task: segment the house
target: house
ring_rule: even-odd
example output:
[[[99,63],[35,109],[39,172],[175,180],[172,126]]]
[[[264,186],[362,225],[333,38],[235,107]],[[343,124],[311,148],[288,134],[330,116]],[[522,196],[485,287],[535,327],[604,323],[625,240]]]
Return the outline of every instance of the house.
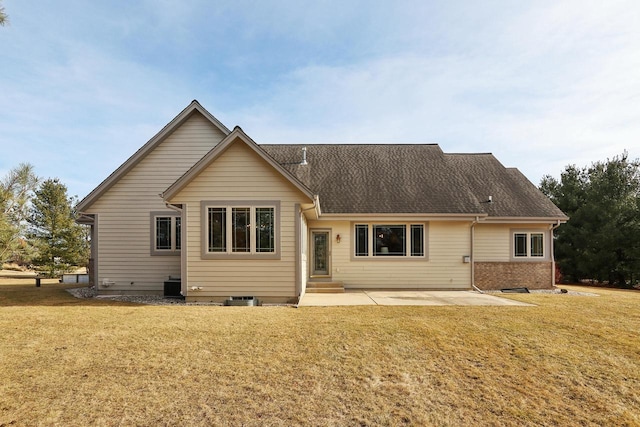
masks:
[[[295,301],[309,290],[326,287],[353,289],[497,289],[507,287],[550,288],[554,283],[553,229],[569,219],[515,168],[505,168],[492,154],[447,154],[436,144],[257,145],[239,126],[230,131],[195,100],[78,204],[79,222],[91,225],[93,278],[101,293],[162,294],[168,278],[180,278],[180,292],[189,300],[221,301],[232,296],[253,296],[267,302]]]

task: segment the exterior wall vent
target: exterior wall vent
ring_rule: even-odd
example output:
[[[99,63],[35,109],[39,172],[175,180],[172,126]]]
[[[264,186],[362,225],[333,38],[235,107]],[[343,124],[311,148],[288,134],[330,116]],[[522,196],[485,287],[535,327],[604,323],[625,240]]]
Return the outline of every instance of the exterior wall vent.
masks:
[[[259,300],[253,296],[232,296],[228,299],[224,301],[224,306],[259,306],[260,304]]]

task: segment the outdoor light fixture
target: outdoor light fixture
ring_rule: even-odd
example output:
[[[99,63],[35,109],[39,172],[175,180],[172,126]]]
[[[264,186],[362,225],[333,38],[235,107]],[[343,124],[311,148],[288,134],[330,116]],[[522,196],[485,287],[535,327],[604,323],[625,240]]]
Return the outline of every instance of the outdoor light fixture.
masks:
[[[336,237],[336,242],[339,243],[341,242],[341,238],[340,234],[337,234]]]

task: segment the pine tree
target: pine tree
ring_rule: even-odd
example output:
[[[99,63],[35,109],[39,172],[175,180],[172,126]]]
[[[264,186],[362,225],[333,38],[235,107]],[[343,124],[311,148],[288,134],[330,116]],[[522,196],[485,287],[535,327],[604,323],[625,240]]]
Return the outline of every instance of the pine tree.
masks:
[[[554,203],[570,217],[568,223],[558,228],[554,245],[556,258],[563,274],[571,280],[589,279],[624,286],[631,286],[640,280],[640,160],[629,160],[626,152],[606,161],[595,162],[589,167],[567,166],[559,181],[549,176],[544,177],[540,188]]]
[[[25,235],[24,225],[28,215],[28,208],[29,202],[33,195],[33,191],[37,188],[39,180],[30,164],[22,164],[11,170],[0,182],[0,261],[26,261],[28,247],[24,239]]]
[[[37,251],[33,260],[34,264],[42,268],[47,275],[54,277],[68,270],[71,266],[86,265],[88,254],[87,229],[75,222],[75,213],[72,207],[74,199],[67,196],[67,187],[56,179],[45,180],[36,192],[32,204],[30,220],[30,241]]]

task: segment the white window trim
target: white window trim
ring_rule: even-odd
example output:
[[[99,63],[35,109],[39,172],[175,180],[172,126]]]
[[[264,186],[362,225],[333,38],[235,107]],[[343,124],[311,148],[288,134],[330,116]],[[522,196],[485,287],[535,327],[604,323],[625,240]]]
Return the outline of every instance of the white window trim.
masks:
[[[177,243],[176,236],[177,232],[176,223],[176,218],[181,218],[181,214],[174,211],[155,211],[150,213],[150,235],[151,239],[150,246],[150,254],[153,256],[171,256],[180,255],[181,249],[176,249]],[[170,238],[171,244],[171,249],[156,249],[156,242],[157,234],[156,219],[158,218],[171,218],[171,234]]]
[[[548,254],[549,250],[547,242],[547,230],[520,230],[516,229],[511,231],[510,236],[511,239],[510,244],[510,256],[513,261],[535,261],[548,260],[549,256]],[[543,256],[531,256],[531,235],[538,234],[542,235],[542,242]],[[516,256],[515,251],[515,236],[518,234],[522,234],[526,235],[526,256]]]
[[[350,251],[352,261],[362,260],[403,261],[428,260],[428,223],[424,222],[381,221],[352,221],[350,227],[351,229],[352,243]],[[374,255],[374,246],[373,227],[379,225],[388,225],[405,226],[405,255],[401,256],[378,256]],[[419,256],[415,256],[411,255],[411,246],[412,240],[411,225],[423,225],[423,255]],[[356,225],[367,225],[368,251],[368,256],[356,255]]]
[[[235,201],[201,201],[201,221],[202,259],[280,259],[280,201]],[[232,247],[233,230],[232,223],[232,208],[250,208],[251,229],[250,252],[233,252]],[[255,220],[256,212],[256,208],[272,208],[274,211],[274,252],[256,252],[257,240],[257,236]],[[208,234],[209,230],[208,213],[208,208],[225,208],[226,220],[225,239],[226,237],[226,252],[210,252],[208,246]]]

